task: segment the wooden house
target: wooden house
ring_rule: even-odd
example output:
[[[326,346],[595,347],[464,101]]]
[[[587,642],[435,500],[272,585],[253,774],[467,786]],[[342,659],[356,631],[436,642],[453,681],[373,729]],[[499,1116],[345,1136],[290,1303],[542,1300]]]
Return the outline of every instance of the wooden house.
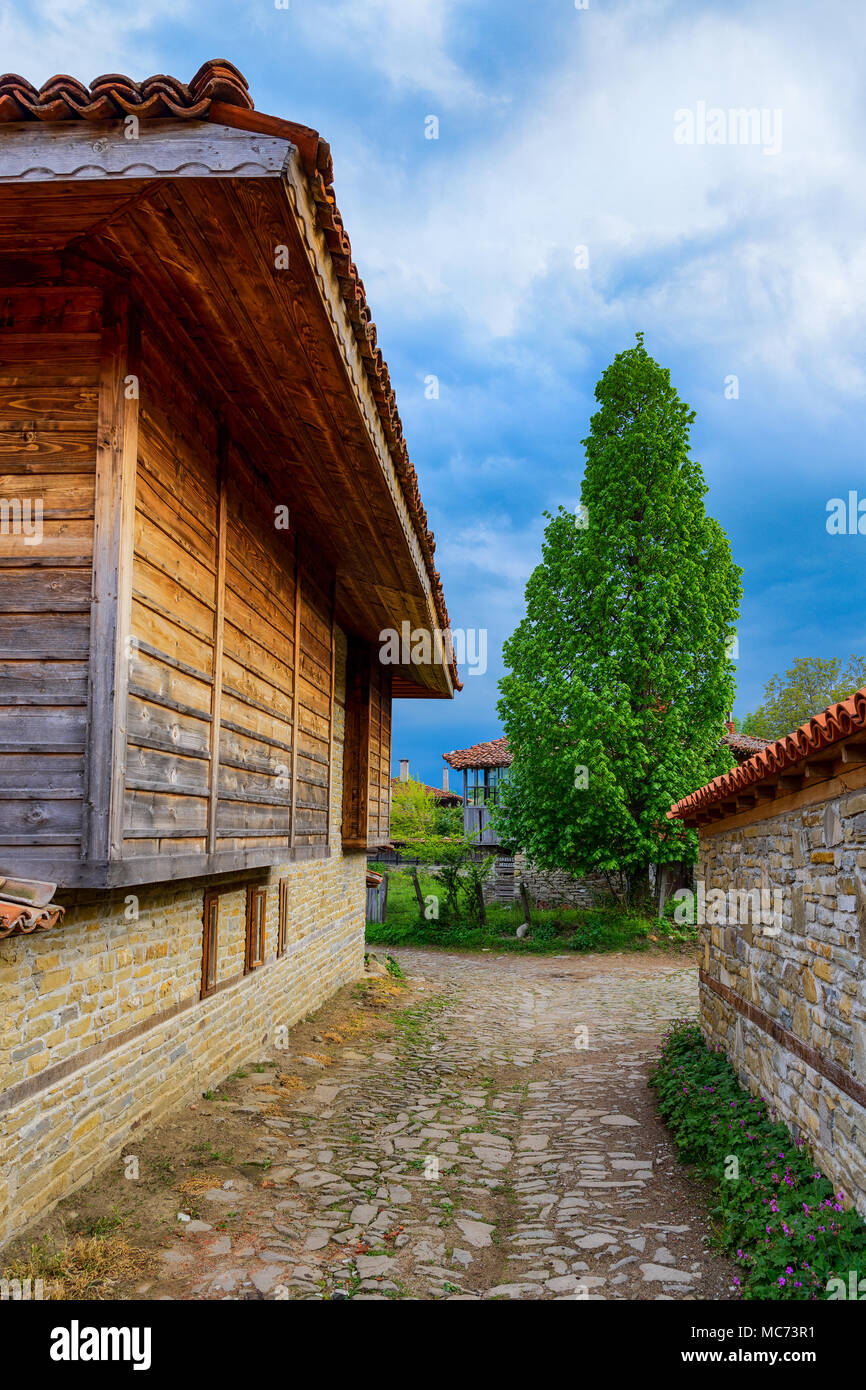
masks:
[[[477,744],[465,749],[453,751],[442,756],[449,767],[464,774],[462,798],[464,818],[464,832],[468,838],[485,847],[496,847],[498,843],[491,824],[491,813],[498,802],[500,786],[514,759],[505,737]]]
[[[330,149],[314,130],[256,112],[243,77],[229,62],[207,62],[187,85],[172,78],[53,79],[38,90],[16,75],[0,79],[0,897],[19,907],[36,893],[37,911],[0,913],[4,1024],[0,1040],[0,1241],[121,1150],[129,1134],[362,971],[366,851],[388,841],[391,698],[451,698],[460,681],[447,657],[401,667],[379,661],[382,630],[450,627],[429,530],[376,332],[333,193]]]

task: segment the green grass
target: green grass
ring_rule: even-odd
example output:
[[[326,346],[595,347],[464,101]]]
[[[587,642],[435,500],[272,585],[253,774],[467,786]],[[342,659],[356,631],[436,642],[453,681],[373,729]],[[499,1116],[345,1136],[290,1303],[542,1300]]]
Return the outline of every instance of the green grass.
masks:
[[[491,950],[535,954],[560,954],[565,951],[598,952],[642,950],[654,945],[674,948],[692,945],[698,937],[694,927],[678,927],[671,921],[644,917],[616,905],[584,909],[565,907],[533,909],[531,931],[521,940],[514,934],[525,918],[522,906],[489,905],[486,928],[469,923],[422,920],[412,880],[405,869],[390,869],[385,924],[367,923],[366,942],[384,946],[415,945],[467,950]],[[419,881],[424,898],[442,892],[434,878],[419,871]]]
[[[866,1275],[866,1225],[816,1166],[808,1148],[775,1119],[764,1099],[752,1096],[740,1086],[736,1073],[724,1053],[707,1047],[693,1019],[677,1023],[666,1037],[650,1084],[657,1090],[659,1111],[673,1134],[681,1160],[694,1166],[714,1184],[717,1200],[711,1216],[716,1244],[733,1255],[741,1270],[734,1280],[746,1299],[821,1300],[846,1297],[852,1270],[857,1281]]]

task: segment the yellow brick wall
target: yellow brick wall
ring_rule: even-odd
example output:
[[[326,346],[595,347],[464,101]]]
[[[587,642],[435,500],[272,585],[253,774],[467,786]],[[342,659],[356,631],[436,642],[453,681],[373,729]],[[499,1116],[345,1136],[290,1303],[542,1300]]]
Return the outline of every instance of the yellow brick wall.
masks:
[[[343,706],[335,709],[334,765],[331,786],[331,857],[273,867],[262,881],[267,889],[266,964],[244,977],[246,882],[257,875],[223,877],[231,888],[220,896],[218,982],[232,981],[204,1000],[200,1000],[203,896],[217,881],[198,879],[85,898],[71,903],[64,924],[53,932],[0,941],[0,1245],[48,1209],[61,1197],[119,1156],[131,1133],[152,1124],[170,1108],[212,1086],[276,1035],[277,1028],[290,1026],[363,971],[365,855],[340,853]],[[289,929],[286,955],[276,959],[280,878],[288,880]],[[338,642],[337,697],[342,700],[345,644]]]

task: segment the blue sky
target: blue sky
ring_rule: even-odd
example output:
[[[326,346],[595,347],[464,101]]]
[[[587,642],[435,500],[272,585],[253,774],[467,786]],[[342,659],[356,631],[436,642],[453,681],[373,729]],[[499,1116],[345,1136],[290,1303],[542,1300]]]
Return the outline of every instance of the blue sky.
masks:
[[[104,72],[191,74],[208,57],[228,57],[246,74],[257,108],[318,128],[333,148],[336,193],[375,317],[432,527],[453,626],[488,630],[488,664],[452,703],[402,702],[395,707],[393,757],[409,756],[413,774],[440,785],[442,752],[499,734],[495,707],[502,641],[521,618],[524,582],[539,557],[545,510],[577,504],[594,385],[607,363],[639,331],[698,415],[692,441],[709,483],[708,510],[724,525],[744,574],[737,714],[758,704],[765,679],[798,657],[866,654],[865,536],[829,536],[825,526],[829,498],[865,491],[863,350],[866,288],[863,49],[866,15],[848,0],[703,3],[699,0],[592,0],[580,11],[570,0],[293,0],[285,11],[269,0],[198,3],[152,0],[145,6],[32,0],[0,7],[2,66],[39,83],[61,70],[87,81]],[[675,140],[675,111],[696,112],[752,108],[780,114],[781,142],[682,144]],[[425,398],[425,377],[439,377],[439,399]],[[425,139],[425,121],[438,117],[439,139]],[[738,398],[726,398],[725,381],[738,378]],[[587,248],[588,267],[575,266],[577,246]]]

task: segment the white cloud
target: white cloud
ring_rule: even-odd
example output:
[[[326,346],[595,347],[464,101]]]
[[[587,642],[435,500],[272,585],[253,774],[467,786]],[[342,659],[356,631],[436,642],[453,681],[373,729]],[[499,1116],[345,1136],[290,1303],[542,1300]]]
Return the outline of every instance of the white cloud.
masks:
[[[350,172],[354,246],[374,304],[405,318],[430,319],[433,311],[458,320],[475,348],[508,342],[569,321],[586,338],[620,319],[732,357],[792,383],[826,382],[839,393],[860,394],[865,381],[859,361],[866,307],[866,257],[861,247],[866,191],[856,45],[845,48],[844,22],[826,15],[817,26],[812,7],[787,7],[769,15],[691,14],[685,9],[636,23],[645,7],[620,7],[611,13],[584,12],[555,70],[486,144],[438,151],[434,169],[419,151],[416,167],[363,168],[364,189]],[[674,112],[701,102],[726,109],[759,107],[782,112],[782,152],[774,156],[750,146],[681,146],[673,140]],[[580,243],[590,248],[590,270],[575,270],[572,251]]]
[[[476,106],[487,100],[481,88],[450,53],[458,46],[454,33],[460,9],[455,0],[333,0],[329,3],[295,0],[295,18],[311,47],[319,53],[329,50],[370,74],[370,100],[375,100],[374,73],[384,77],[394,93],[424,92],[448,106]]]
[[[149,0],[143,5],[118,5],[108,0],[31,0],[27,8],[7,1],[0,9],[0,41],[4,70],[17,72],[38,87],[57,73],[70,73],[86,84],[104,73],[121,71],[138,80],[160,70],[160,43],[147,39],[164,21],[181,18],[190,9],[189,0]],[[186,81],[199,65],[197,61],[189,73],[179,74]]]

